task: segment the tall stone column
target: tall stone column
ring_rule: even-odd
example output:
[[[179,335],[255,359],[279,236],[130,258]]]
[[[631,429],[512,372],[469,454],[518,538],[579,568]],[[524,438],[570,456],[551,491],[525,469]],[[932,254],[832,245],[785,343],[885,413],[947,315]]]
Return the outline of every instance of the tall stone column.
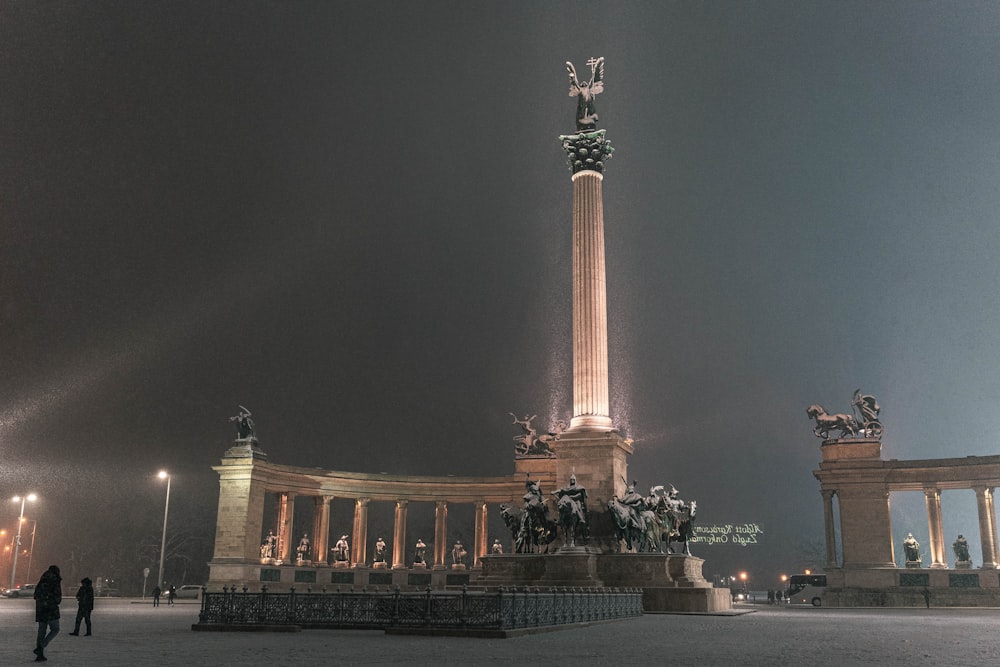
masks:
[[[392,569],[402,569],[406,567],[405,557],[406,549],[406,528],[408,500],[400,499],[396,503],[394,522],[393,555]]]
[[[295,496],[294,492],[279,492],[277,500],[278,548],[276,557],[285,562],[291,561],[291,549],[294,511],[294,500]]]
[[[334,496],[316,496],[314,501],[313,543],[313,563],[328,563],[329,547],[330,504]]]
[[[927,511],[931,558],[931,568],[946,568],[943,533],[940,489],[928,487],[924,489],[926,507]]]
[[[435,507],[434,561],[433,569],[444,569],[446,565],[447,541],[447,525],[448,505],[447,501],[437,501]]]
[[[366,557],[368,517],[369,498],[358,498],[355,502],[355,508],[352,538],[352,565],[363,565],[367,562]]]
[[[834,491],[826,490],[821,492],[823,500],[825,536],[826,540],[826,551],[827,569],[833,569],[838,567],[836,543],[836,534],[833,504]]]
[[[486,502],[482,500],[476,500],[474,504],[475,510],[475,518],[473,560],[472,566],[477,567],[481,566],[480,559],[487,551],[488,514],[488,510]]]
[[[998,536],[996,526],[996,515],[994,503],[995,491],[995,487],[990,487],[986,496],[987,506],[987,518],[990,529],[992,546],[993,562],[1000,568],[1000,542],[998,542]]]
[[[604,162],[614,150],[604,136],[605,130],[560,136],[572,169],[573,193],[573,414],[569,431],[588,430],[607,431],[614,428],[609,413],[607,311],[603,199],[602,188]]]
[[[984,487],[974,487],[977,501],[979,528],[983,562],[982,569],[994,569],[998,568],[995,529],[995,515],[992,510],[992,488]]]

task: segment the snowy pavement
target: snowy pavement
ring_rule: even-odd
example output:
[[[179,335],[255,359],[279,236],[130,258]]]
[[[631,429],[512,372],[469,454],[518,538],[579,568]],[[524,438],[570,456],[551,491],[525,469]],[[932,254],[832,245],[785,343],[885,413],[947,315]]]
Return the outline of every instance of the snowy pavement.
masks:
[[[176,665],[277,665],[338,663],[344,665],[452,665],[511,664],[515,662],[587,665],[668,663],[682,665],[762,664],[779,665],[877,665],[883,667],[944,664],[954,667],[1000,665],[1000,609],[826,609],[755,606],[756,612],[737,616],[657,615],[510,639],[392,636],[376,631],[308,630],[296,633],[224,632],[194,632],[190,628],[197,620],[199,605],[188,602],[154,608],[147,602],[125,599],[98,599],[93,615],[94,637],[71,637],[76,608],[75,600],[65,600],[62,606],[61,632],[47,649],[48,664],[89,666]],[[0,666],[32,663],[35,631],[32,600],[0,600]]]

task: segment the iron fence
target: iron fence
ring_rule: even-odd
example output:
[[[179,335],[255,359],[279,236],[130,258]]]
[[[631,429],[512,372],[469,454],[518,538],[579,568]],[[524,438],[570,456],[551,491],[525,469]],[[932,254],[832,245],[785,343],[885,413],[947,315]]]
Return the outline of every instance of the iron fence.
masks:
[[[428,589],[420,592],[402,592],[398,589],[381,591],[297,591],[294,587],[286,591],[273,592],[263,585],[259,592],[224,587],[222,592],[204,592],[198,625],[259,626],[295,625],[305,628],[351,628],[356,629],[429,628],[507,630],[620,619],[643,615],[642,589],[594,588],[515,589],[507,588],[496,591],[445,591]]]

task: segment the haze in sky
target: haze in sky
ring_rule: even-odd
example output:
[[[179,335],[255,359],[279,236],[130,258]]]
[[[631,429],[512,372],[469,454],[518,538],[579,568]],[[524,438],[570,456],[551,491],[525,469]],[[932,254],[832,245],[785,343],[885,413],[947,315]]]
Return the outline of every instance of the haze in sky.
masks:
[[[824,564],[818,441],[804,409],[813,402],[846,413],[855,388],[879,398],[885,458],[914,459],[997,454],[1000,209],[1000,6],[990,3],[861,2],[399,3],[293,2],[2,2],[0,6],[0,369],[0,492],[40,494],[25,514],[38,521],[35,569],[54,561],[80,575],[117,577],[132,587],[157,555],[164,499],[158,469],[172,471],[170,580],[202,584],[214,536],[218,461],[236,434],[228,419],[243,405],[252,409],[262,449],[277,463],[348,471],[468,475],[509,475],[516,429],[508,413],[537,414],[540,429],[571,416],[571,181],[558,136],[575,130],[564,62],[606,57],[606,87],[596,107],[616,151],[604,179],[613,420],[636,444],[629,471],[642,489],[666,482],[698,502],[701,525],[759,524],[758,544],[699,545],[707,575],[748,569],[764,589],[782,573]],[[944,492],[945,539],[964,532],[980,560],[973,492]],[[893,494],[893,532],[929,543],[922,496]],[[19,506],[0,505],[0,527],[13,527]]]

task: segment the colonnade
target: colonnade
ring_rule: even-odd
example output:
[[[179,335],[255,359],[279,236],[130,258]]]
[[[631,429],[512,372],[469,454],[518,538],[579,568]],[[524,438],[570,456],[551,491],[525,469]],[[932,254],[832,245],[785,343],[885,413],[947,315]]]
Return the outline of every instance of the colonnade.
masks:
[[[274,492],[276,498],[275,524],[277,528],[277,552],[275,557],[286,563],[295,561],[297,542],[295,535],[302,530],[293,523],[296,493],[291,491]],[[310,545],[310,558],[313,563],[327,563],[332,543],[337,541],[330,536],[331,503],[339,497],[332,495],[311,496],[313,504],[313,516]],[[372,499],[367,497],[352,498],[354,504],[353,525],[350,535],[350,566],[365,565],[368,561],[368,533],[369,509]],[[407,516],[411,499],[401,498],[394,501],[394,522],[392,538],[391,568],[398,569],[407,568],[407,554],[412,554],[415,546],[408,543]],[[448,538],[448,510],[453,501],[433,500],[435,506],[433,550],[428,566],[444,570],[449,551]],[[487,553],[488,520],[488,504],[483,498],[463,501],[473,504],[475,520],[471,550],[473,566],[479,566],[480,557]]]
[[[978,529],[982,555],[982,569],[1000,569],[1000,556],[994,500],[995,491],[1000,485],[1000,456],[907,461],[893,460],[885,461],[880,458],[880,442],[842,440],[823,443],[823,463],[814,474],[821,483],[825,529],[827,569],[848,568],[895,567],[895,557],[889,507],[891,494],[910,491],[924,493],[929,538],[930,568],[948,568],[948,547],[943,527],[941,494],[943,490],[970,490],[975,494],[978,517]],[[838,563],[837,538],[839,527],[842,563]],[[835,518],[835,497],[839,508],[839,526]]]

